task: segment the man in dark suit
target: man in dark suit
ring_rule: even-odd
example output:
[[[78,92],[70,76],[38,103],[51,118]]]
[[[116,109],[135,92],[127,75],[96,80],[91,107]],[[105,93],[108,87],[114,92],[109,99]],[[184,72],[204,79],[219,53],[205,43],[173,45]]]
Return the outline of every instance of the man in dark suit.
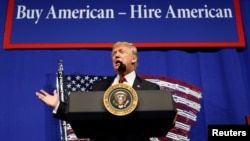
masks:
[[[141,78],[135,72],[138,65],[138,60],[137,51],[136,47],[132,44],[127,42],[118,42],[113,45],[112,52],[112,62],[114,70],[117,74],[112,78],[110,78],[98,81],[93,84],[93,91],[105,91],[111,86],[121,82],[122,78],[126,80],[125,82],[122,82],[132,87],[136,90],[159,90],[159,86],[154,83],[152,83]],[[136,134],[121,133],[120,135],[118,134],[110,136],[101,136],[96,139],[93,140],[95,141],[149,141],[149,139],[147,135],[141,134],[136,133]]]
[[[137,50],[135,46],[131,43],[125,42],[118,42],[113,45],[111,57],[112,57],[112,63],[114,70],[117,74],[112,78],[105,79],[98,81],[94,82],[92,89],[94,91],[103,91],[107,90],[110,86],[120,83],[123,83],[128,85],[132,87],[136,90],[158,90],[160,89],[158,85],[140,78],[136,73],[136,69],[138,65],[138,59]],[[66,103],[60,102],[58,94],[55,89],[53,96],[43,90],[42,89],[40,92],[36,92],[37,97],[43,102],[47,105],[54,109],[53,110],[54,117],[62,120],[66,120],[67,122],[67,118],[65,115]],[[99,139],[95,139],[95,141],[101,141],[99,140],[106,141],[128,141],[148,141],[149,139],[144,135],[127,135],[123,136],[101,137]],[[122,80],[126,80],[124,82],[120,81]]]

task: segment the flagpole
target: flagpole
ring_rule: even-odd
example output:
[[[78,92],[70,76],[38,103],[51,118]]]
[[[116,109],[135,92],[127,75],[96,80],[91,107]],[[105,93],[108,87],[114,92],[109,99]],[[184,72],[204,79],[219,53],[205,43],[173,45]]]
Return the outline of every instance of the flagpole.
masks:
[[[60,60],[58,62],[58,69],[56,82],[57,88],[57,92],[59,93],[60,101],[65,102],[65,99],[63,85],[63,62],[64,61]],[[66,121],[60,120],[59,121],[60,129],[61,137],[61,141],[68,141],[67,136],[67,125]]]

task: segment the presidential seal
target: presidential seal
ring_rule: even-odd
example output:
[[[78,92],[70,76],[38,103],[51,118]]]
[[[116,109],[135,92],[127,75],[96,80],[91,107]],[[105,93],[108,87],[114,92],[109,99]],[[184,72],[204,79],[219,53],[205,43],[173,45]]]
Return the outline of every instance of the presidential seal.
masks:
[[[118,116],[124,116],[130,114],[136,108],[138,101],[138,96],[135,90],[130,86],[126,84],[120,83],[109,87],[105,92],[104,95],[103,100],[105,108],[112,114]]]

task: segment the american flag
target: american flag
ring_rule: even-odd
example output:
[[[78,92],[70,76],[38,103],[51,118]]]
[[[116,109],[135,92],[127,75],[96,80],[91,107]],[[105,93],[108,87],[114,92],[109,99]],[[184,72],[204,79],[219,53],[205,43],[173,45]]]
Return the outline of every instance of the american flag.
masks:
[[[177,116],[176,123],[174,127],[170,129],[166,136],[161,138],[153,137],[149,139],[152,141],[190,141],[190,135],[189,133],[193,124],[197,121],[197,115],[201,108],[200,104],[202,97],[201,89],[187,83],[169,78],[163,77],[151,76],[144,75],[140,77],[154,83],[158,84],[162,90],[171,90],[174,101],[176,104],[177,112]],[[83,74],[72,74],[68,75],[63,75],[63,84],[66,101],[67,100],[69,92],[74,92],[89,91],[92,89],[92,85],[94,81],[108,78],[109,76],[81,75]],[[61,131],[61,139],[64,141],[89,141],[88,137],[80,139],[75,135],[73,130],[70,125],[67,123],[60,125]]]

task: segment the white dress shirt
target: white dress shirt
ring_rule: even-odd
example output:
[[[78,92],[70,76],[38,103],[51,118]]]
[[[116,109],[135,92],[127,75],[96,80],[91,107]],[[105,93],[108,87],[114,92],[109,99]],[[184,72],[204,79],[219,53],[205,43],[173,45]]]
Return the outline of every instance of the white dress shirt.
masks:
[[[135,79],[136,75],[135,71],[132,72],[124,76],[126,78],[126,82],[123,82],[123,83],[128,85],[132,87]],[[120,79],[121,79],[121,76],[120,75],[116,75],[116,76],[113,83],[112,84],[112,85],[117,84],[118,84]]]

